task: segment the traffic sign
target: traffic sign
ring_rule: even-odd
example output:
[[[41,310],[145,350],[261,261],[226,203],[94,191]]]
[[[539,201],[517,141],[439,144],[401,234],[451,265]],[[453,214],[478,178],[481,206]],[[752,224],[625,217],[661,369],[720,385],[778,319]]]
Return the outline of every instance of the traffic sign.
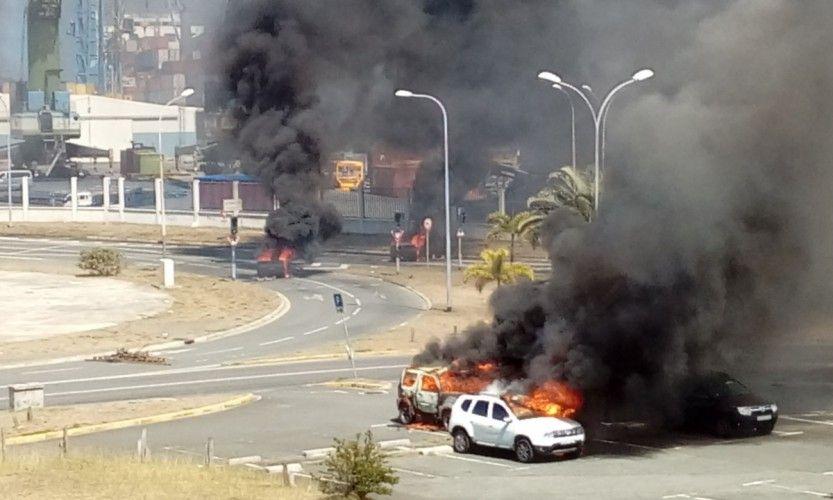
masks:
[[[333,298],[335,306],[337,312],[342,313],[343,313],[344,309],[344,306],[342,296],[340,293],[335,293],[334,295],[333,293]]]
[[[243,209],[243,204],[242,199],[236,198],[232,199],[223,199],[223,208],[222,210],[224,214],[231,214],[236,217]]]
[[[424,227],[426,231],[430,231],[432,227],[433,222],[431,218],[430,217],[426,217],[423,221],[423,227]]]

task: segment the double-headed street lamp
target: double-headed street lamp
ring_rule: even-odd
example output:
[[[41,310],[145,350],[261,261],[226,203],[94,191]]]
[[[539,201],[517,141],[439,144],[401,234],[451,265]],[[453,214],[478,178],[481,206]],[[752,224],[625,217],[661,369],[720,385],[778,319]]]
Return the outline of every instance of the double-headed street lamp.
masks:
[[[160,157],[159,171],[160,185],[160,207],[162,246],[162,254],[163,258],[167,258],[166,237],[166,224],[165,201],[164,171],[165,157],[162,148],[162,127],[163,111],[160,111],[158,122],[158,150]],[[167,102],[164,106],[166,107],[176,102],[189,97],[194,94],[194,89],[189,87],[184,89],[180,94]]]
[[[599,107],[595,108],[585,93],[578,88],[562,80],[560,76],[550,71],[542,71],[538,74],[538,78],[542,79],[569,89],[577,93],[584,101],[590,110],[594,122],[595,130],[595,143],[594,180],[594,212],[598,215],[599,205],[599,164],[601,141],[600,133],[601,125],[609,108],[611,100],[616,93],[627,85],[646,80],[652,77],[655,73],[650,69],[645,68],[636,72],[628,79],[619,83],[609,91],[602,101]]]
[[[428,99],[438,105],[442,113],[443,121],[444,145],[444,172],[445,202],[445,214],[446,270],[446,289],[447,293],[446,310],[450,312],[452,307],[451,294],[451,236],[450,231],[449,166],[448,131],[448,121],[446,109],[442,102],[436,97],[426,94],[418,94],[408,90],[400,89],[395,92],[395,97]]]
[[[570,106],[571,114],[571,132],[572,154],[572,164],[573,168],[576,168],[576,148],[575,125],[575,112],[574,105],[572,99],[569,94],[561,85],[557,83],[553,83],[552,88],[559,91],[564,94]]]

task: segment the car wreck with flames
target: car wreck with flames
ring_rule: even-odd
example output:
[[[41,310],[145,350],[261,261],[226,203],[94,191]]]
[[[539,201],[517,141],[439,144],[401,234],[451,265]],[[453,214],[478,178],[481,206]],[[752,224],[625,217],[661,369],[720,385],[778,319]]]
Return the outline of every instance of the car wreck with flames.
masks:
[[[460,395],[493,392],[487,389],[499,380],[497,366],[493,363],[480,363],[467,368],[460,368],[452,366],[432,367],[411,367],[404,369],[401,375],[397,393],[397,406],[399,422],[408,426],[418,422],[440,426],[447,429],[453,406]],[[497,391],[510,408],[534,413],[541,416],[573,418],[582,407],[583,399],[580,393],[559,381],[551,380],[533,386],[523,392],[516,390]]]

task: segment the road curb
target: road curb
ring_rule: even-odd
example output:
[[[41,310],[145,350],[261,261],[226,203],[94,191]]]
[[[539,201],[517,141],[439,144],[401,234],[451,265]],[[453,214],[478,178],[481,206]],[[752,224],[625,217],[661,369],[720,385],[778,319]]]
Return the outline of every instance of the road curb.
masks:
[[[244,325],[194,338],[189,341],[184,339],[135,348],[128,349],[129,352],[141,352],[162,351],[194,343],[202,343],[242,334],[278,320],[291,309],[291,303],[287,297],[279,291],[271,290],[278,295],[281,302],[277,308],[258,319]],[[115,355],[116,350],[92,353],[42,360],[29,361],[11,364],[0,364],[0,370],[24,368],[85,361],[95,357],[101,357]]]
[[[186,410],[181,410],[145,417],[141,417],[97,424],[67,428],[67,436],[71,437],[143,425],[148,425],[216,413],[245,405],[259,400],[260,396],[251,393],[236,397],[223,402],[203,406]],[[51,430],[17,436],[6,437],[6,445],[21,445],[61,438],[64,430]]]
[[[347,354],[341,353],[332,353],[328,354],[322,354],[273,358],[255,359],[224,362],[220,366],[251,366],[288,364],[337,359],[345,359]],[[391,357],[412,356],[417,353],[414,351],[366,351],[362,352],[356,351],[355,354],[364,357]]]

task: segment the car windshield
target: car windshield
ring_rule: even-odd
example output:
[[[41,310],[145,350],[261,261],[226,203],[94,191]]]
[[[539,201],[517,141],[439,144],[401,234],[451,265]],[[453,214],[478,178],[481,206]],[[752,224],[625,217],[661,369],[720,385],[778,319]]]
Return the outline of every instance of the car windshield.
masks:
[[[512,402],[509,398],[503,398],[504,401],[508,406],[512,412],[518,420],[522,420],[529,419],[539,417],[540,415],[529,409]]]
[[[750,392],[748,388],[738,381],[731,379],[727,379],[722,385],[721,390],[721,394],[729,396],[736,396],[748,394]]]

